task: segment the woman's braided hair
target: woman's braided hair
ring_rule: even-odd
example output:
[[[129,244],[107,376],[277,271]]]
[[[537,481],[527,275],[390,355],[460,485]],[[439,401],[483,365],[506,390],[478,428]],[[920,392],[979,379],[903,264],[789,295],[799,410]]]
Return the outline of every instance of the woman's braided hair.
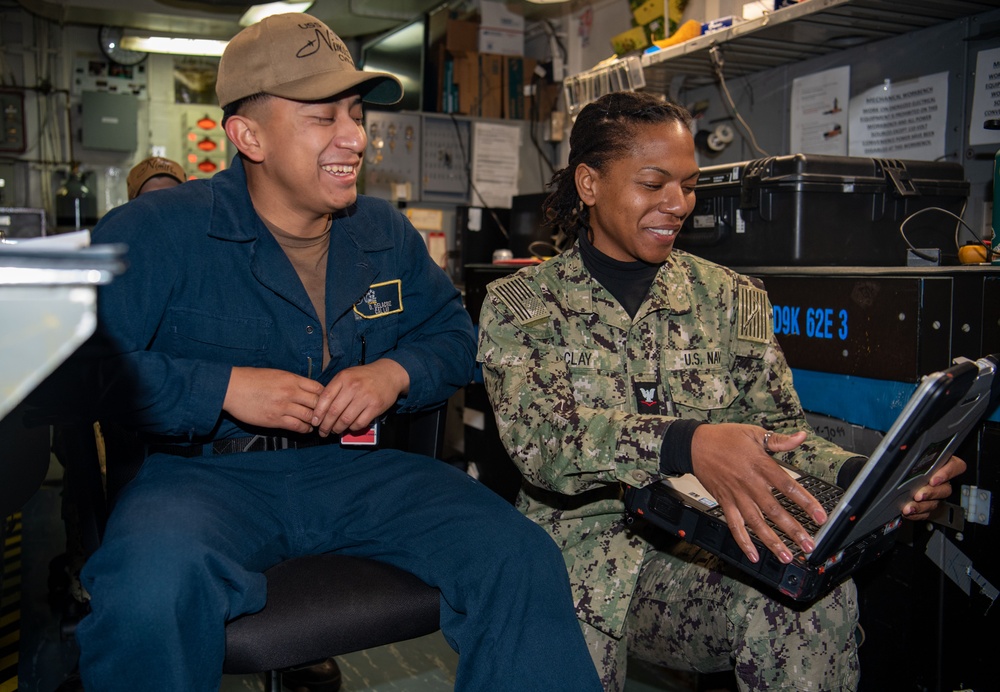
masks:
[[[607,163],[626,154],[639,144],[636,139],[639,126],[669,122],[679,122],[688,127],[692,118],[686,109],[659,96],[643,92],[613,92],[602,97],[584,107],[575,120],[571,133],[568,165],[554,174],[548,186],[552,191],[543,203],[544,224],[557,230],[559,235],[572,241],[580,231],[589,228],[589,210],[581,201],[575,184],[575,169],[582,163],[600,171]]]

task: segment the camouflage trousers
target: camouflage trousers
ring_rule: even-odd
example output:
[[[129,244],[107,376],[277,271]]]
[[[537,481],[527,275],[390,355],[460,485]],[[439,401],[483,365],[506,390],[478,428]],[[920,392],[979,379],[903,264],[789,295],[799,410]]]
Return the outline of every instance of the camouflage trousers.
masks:
[[[682,541],[668,551],[650,550],[642,567],[621,640],[581,622],[590,651],[607,692],[620,692],[624,686],[627,656],[672,669],[707,673],[734,669],[740,690],[856,691],[860,676],[855,635],[858,617],[856,588],[851,580],[843,583],[823,598],[804,609],[792,607],[762,594],[739,574],[714,557]]]

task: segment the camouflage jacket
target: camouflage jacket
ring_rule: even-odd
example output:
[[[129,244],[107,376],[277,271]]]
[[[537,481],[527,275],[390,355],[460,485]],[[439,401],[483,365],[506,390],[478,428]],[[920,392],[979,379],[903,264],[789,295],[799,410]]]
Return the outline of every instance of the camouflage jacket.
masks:
[[[562,549],[569,571],[579,618],[604,631],[619,637],[648,544],[624,524],[621,485],[644,485],[660,477],[659,460],[664,431],[677,419],[747,423],[782,432],[809,430],[809,439],[783,460],[833,482],[838,468],[851,454],[815,435],[806,423],[787,363],[773,335],[771,306],[759,281],[675,249],[661,269],[634,320],[586,270],[577,245],[559,256],[491,283],[481,312],[479,356],[503,443],[525,479],[517,501],[518,508],[548,531]]]

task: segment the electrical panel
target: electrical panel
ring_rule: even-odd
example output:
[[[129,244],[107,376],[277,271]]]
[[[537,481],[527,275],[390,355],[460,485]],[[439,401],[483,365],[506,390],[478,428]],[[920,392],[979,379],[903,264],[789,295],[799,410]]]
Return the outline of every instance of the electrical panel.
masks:
[[[421,199],[420,157],[421,153],[421,120],[419,114],[371,111],[365,117],[368,142],[364,160],[364,190],[366,194],[394,201],[417,201]]]
[[[422,160],[422,201],[461,204],[469,204],[469,163],[471,159],[471,121],[445,116],[425,115],[423,123]]]
[[[0,207],[0,239],[32,238],[46,235],[46,222],[45,211],[41,209],[6,207]]]
[[[135,152],[137,145],[138,100],[133,94],[121,94],[91,91],[83,91],[82,96],[82,143],[85,148],[114,151]]]
[[[26,151],[26,143],[23,93],[11,91],[0,91],[0,110],[2,114],[3,132],[0,138],[0,152],[17,153],[22,153]]]
[[[199,115],[195,112],[188,112],[183,119],[184,155],[181,163],[189,179],[194,178],[207,178],[226,167],[228,159],[227,150],[227,137],[221,125],[221,117],[208,114]]]

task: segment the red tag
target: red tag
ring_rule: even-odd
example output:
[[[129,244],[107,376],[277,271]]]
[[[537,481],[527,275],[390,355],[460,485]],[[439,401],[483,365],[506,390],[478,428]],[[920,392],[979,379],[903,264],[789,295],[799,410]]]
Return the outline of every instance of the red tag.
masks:
[[[370,427],[363,431],[357,433],[347,432],[341,435],[340,440],[340,445],[351,446],[376,446],[378,443],[378,421],[372,423]]]

